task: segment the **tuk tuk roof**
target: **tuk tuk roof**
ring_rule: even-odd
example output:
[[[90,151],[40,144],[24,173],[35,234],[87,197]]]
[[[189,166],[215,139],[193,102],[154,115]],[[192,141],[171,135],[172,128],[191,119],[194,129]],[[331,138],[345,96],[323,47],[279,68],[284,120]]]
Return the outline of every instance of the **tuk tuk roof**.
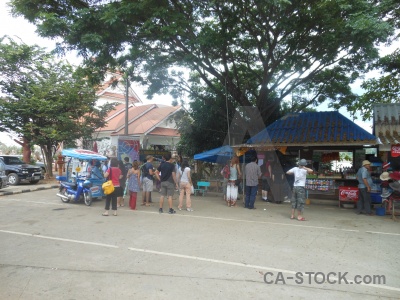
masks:
[[[71,149],[66,149],[62,150],[62,155],[83,160],[96,160],[103,161],[107,160],[107,157],[95,152],[90,150],[80,149],[75,149],[69,148]]]

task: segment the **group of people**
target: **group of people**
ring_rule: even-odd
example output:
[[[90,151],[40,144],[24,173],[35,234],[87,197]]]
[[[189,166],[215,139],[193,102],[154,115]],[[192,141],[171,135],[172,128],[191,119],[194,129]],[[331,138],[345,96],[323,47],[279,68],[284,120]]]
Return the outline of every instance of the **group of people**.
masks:
[[[193,184],[191,176],[191,171],[187,159],[180,162],[179,158],[172,158],[171,153],[166,153],[156,170],[153,165],[154,157],[150,155],[146,157],[146,161],[141,167],[138,161],[130,163],[128,157],[124,158],[125,162],[120,161],[116,158],[111,158],[109,165],[105,164],[102,174],[98,162],[92,169],[92,177],[107,178],[112,181],[115,189],[112,193],[106,196],[105,210],[103,216],[109,216],[110,205],[114,216],[117,216],[117,208],[124,205],[124,196],[129,193],[129,206],[131,210],[136,210],[137,194],[142,187],[142,206],[151,206],[151,193],[154,187],[154,176],[160,183],[160,190],[159,213],[163,213],[164,200],[167,198],[169,208],[168,213],[173,214],[177,212],[173,209],[173,197],[175,191],[179,190],[179,200],[178,209],[183,210],[183,200],[186,193],[186,211],[193,211],[191,204],[191,196]],[[283,182],[285,173],[279,171],[275,172],[273,164],[262,169],[258,164],[256,156],[252,156],[249,163],[245,166],[244,173],[246,180],[244,207],[250,209],[256,209],[254,205],[258,189],[259,178],[263,179],[262,192],[263,200],[267,199],[266,184],[270,187],[272,182]],[[290,169],[285,174],[294,175],[294,181],[291,202],[291,219],[296,219],[300,221],[304,221],[303,213],[306,195],[305,186],[307,173],[313,173],[312,169],[306,167],[307,163],[306,159],[301,159],[298,166]],[[229,207],[235,207],[238,199],[238,186],[242,178],[242,174],[238,158],[234,157],[221,171],[226,185],[224,196],[226,202]],[[279,197],[281,191],[276,191],[272,189],[273,193]],[[297,216],[294,215],[297,209]]]
[[[273,164],[267,160],[261,167],[258,165],[256,156],[252,156],[249,163],[245,166],[246,189],[245,190],[245,208],[251,209],[255,209],[254,204],[258,189],[259,178],[262,178],[262,199],[268,202],[268,191],[271,189],[277,203],[282,202],[284,188],[283,184],[286,178],[281,166],[277,164]],[[306,197],[306,192],[305,187],[307,174],[314,171],[306,167],[307,163],[306,159],[301,159],[298,166],[290,169],[285,173],[288,175],[294,175],[294,181],[291,202],[291,219],[296,219],[300,221],[305,221],[303,214]],[[238,157],[234,157],[222,170],[220,174],[224,176],[224,182],[223,186],[224,194],[224,198],[227,203],[228,207],[235,207],[238,196],[238,183],[242,177]],[[297,216],[294,215],[297,209]]]
[[[170,153],[167,153],[160,162],[159,167],[155,170],[153,165],[154,157],[150,155],[146,157],[146,162],[140,167],[139,162],[135,161],[131,164],[127,156],[124,163],[116,158],[111,158],[109,165],[105,164],[102,176],[111,180],[115,188],[113,192],[106,196],[105,211],[102,215],[109,216],[110,205],[114,216],[117,216],[117,207],[124,206],[124,197],[129,191],[129,206],[131,210],[136,210],[137,194],[142,187],[142,206],[151,206],[151,193],[154,187],[153,175],[160,183],[160,190],[159,213],[163,213],[164,198],[167,197],[169,208],[168,213],[173,215],[176,211],[172,208],[172,199],[176,189],[180,192],[178,209],[183,210],[183,198],[186,193],[186,210],[192,212],[190,193],[193,185],[190,172],[191,171],[187,160],[183,160],[180,165],[178,160],[176,166]],[[95,171],[93,167],[92,173]]]

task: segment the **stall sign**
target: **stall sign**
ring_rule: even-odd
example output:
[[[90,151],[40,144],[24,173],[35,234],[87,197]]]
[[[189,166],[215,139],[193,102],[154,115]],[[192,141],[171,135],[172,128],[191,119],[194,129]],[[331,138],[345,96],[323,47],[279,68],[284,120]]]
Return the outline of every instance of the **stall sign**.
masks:
[[[359,197],[359,191],[357,187],[339,187],[339,200],[342,201],[357,201]]]
[[[398,144],[394,145],[392,145],[391,148],[391,156],[394,157],[399,157],[400,155],[400,145]]]

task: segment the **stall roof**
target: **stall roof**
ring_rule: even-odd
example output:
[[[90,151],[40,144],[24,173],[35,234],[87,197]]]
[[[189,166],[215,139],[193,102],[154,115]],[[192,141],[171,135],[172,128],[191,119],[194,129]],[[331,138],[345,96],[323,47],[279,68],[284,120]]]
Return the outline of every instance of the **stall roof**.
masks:
[[[385,104],[379,103],[373,105],[374,123],[374,131],[375,135],[379,138],[382,144],[400,144],[400,103]]]
[[[342,145],[351,146],[375,145],[379,142],[376,137],[359,126],[336,111],[330,111],[326,112],[318,112],[290,113],[279,119],[251,138],[246,142],[249,144],[268,144],[276,147],[283,146],[338,146]]]

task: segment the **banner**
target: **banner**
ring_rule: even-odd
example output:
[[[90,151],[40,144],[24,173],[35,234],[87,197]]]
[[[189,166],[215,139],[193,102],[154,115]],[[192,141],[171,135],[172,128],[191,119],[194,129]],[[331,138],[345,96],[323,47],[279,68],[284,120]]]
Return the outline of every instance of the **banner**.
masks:
[[[124,162],[124,157],[129,157],[129,162],[131,163],[136,160],[136,161],[140,161],[139,155],[140,147],[140,142],[139,140],[129,139],[119,139],[118,142],[118,160],[122,160]]]

